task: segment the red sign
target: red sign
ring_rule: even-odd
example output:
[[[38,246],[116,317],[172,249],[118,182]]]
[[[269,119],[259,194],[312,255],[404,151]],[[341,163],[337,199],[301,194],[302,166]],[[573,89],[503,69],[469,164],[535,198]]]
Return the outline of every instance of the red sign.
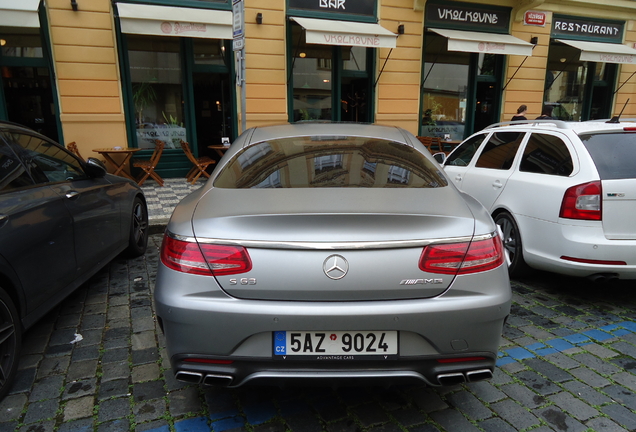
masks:
[[[541,26],[545,26],[546,22],[546,12],[526,11],[524,18],[524,24],[528,25]]]

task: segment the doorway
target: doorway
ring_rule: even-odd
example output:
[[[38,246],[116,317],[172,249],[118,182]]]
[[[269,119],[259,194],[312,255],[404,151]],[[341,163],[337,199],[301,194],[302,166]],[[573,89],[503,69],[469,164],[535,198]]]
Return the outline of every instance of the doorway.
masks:
[[[474,131],[478,131],[498,121],[499,115],[498,101],[495,83],[488,81],[478,81],[476,87],[476,98],[474,120]]]
[[[24,125],[56,141],[61,142],[61,129],[57,115],[58,109],[55,86],[55,82],[51,73],[50,60],[47,39],[37,28],[0,27],[0,119],[4,119]]]
[[[199,155],[207,155],[214,158],[218,158],[217,153],[207,147],[211,145],[219,145],[226,141],[230,141],[232,137],[233,110],[231,100],[229,78],[228,74],[200,73],[193,73],[194,108],[196,125],[197,144]]]

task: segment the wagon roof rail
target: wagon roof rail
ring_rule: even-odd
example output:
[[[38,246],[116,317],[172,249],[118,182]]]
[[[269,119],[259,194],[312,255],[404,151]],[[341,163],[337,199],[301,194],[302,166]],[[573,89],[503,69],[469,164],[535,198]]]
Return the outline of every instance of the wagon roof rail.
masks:
[[[554,124],[557,128],[562,129],[569,129],[568,122],[560,120],[550,119],[540,119],[535,120],[522,120],[501,122],[495,123],[488,126],[484,129],[489,129],[497,127],[507,126],[514,125],[522,125],[535,126],[545,124]]]

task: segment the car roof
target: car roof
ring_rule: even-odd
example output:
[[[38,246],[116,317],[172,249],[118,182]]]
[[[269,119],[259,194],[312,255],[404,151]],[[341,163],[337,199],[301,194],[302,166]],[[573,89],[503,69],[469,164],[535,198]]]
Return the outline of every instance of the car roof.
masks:
[[[357,136],[378,138],[397,142],[410,144],[406,138],[405,131],[397,127],[371,124],[357,123],[329,122],[301,122],[297,123],[258,127],[254,128],[249,141],[253,143],[265,141],[280,138],[299,136],[315,136],[319,135],[326,136],[332,135],[345,136]]]
[[[607,119],[603,120],[596,120],[581,122],[576,122],[556,120],[544,120],[524,121],[495,123],[485,128],[484,131],[489,131],[492,129],[497,129],[506,130],[511,129],[527,131],[548,130],[561,131],[566,130],[570,130],[579,135],[593,133],[621,132],[627,127],[636,127],[636,119],[625,119],[618,123],[607,123]]]

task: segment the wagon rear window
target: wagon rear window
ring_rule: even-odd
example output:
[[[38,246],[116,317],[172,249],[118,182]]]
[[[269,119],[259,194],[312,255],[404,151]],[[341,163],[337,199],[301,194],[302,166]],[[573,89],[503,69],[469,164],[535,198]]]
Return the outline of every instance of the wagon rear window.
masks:
[[[214,187],[239,189],[256,188],[323,188],[340,187],[379,188],[427,188],[442,187],[447,185],[446,179],[437,167],[416,150],[404,144],[385,140],[365,137],[334,136],[305,136],[301,137],[284,138],[257,143],[242,150],[225,166],[214,182]]]
[[[620,132],[618,133],[609,133],[581,135],[580,138],[594,161],[600,176],[601,180],[636,178],[636,133],[629,133]]]

